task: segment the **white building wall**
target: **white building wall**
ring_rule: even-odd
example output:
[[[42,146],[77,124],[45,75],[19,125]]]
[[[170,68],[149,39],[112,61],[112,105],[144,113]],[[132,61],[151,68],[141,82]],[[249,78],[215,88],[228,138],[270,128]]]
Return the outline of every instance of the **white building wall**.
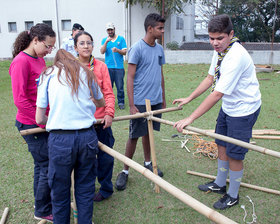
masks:
[[[191,64],[211,64],[211,60],[213,55],[214,50],[181,50],[179,51],[165,50],[165,53],[166,63],[171,64],[184,64],[182,63]],[[250,50],[248,52],[252,58],[255,65],[256,64],[265,65],[270,64],[279,65],[280,63],[280,51],[259,51],[255,50],[255,51]]]
[[[179,14],[172,14],[170,20],[171,20],[170,35],[170,42],[175,41],[179,43],[179,45],[182,44],[183,40],[185,42],[193,42],[194,40],[194,25],[195,5],[193,4],[185,4],[184,9],[184,15],[183,13]],[[183,29],[179,30],[176,29],[176,17],[179,17],[183,19]]]
[[[138,4],[127,9],[124,3],[113,0],[78,0],[80,1],[69,0],[0,0],[0,26],[1,30],[0,35],[0,58],[7,58],[12,57],[12,46],[19,33],[25,30],[25,21],[32,21],[35,23],[40,23],[44,20],[51,20],[53,29],[57,34],[56,48],[59,49],[63,39],[71,34],[71,30],[65,31],[61,30],[62,26],[61,20],[71,20],[71,28],[74,23],[80,23],[93,37],[95,44],[93,52],[94,57],[105,57],[100,53],[101,41],[107,34],[105,28],[106,22],[114,22],[116,29],[116,33],[125,37],[129,47],[137,41],[144,37],[145,33],[144,26],[144,19],[149,13],[156,12],[155,8],[142,7]],[[171,16],[166,19],[165,28],[165,35],[164,42],[165,44],[174,40],[182,40],[183,35],[192,35],[190,31],[193,24],[188,22],[184,21],[185,26],[183,32],[175,32],[172,21]],[[13,33],[8,32],[8,22],[17,22],[17,32]],[[46,57],[54,57],[56,51],[54,51]],[[189,13],[190,7],[186,6],[186,13]],[[184,15],[184,20],[190,18]]]
[[[1,28],[0,39],[0,58],[12,57],[12,46],[15,40],[19,33],[25,30],[25,21],[34,21],[34,24],[42,22],[42,20],[53,20],[53,29],[56,30],[56,25],[54,22],[55,15],[54,10],[55,5],[53,0],[52,1],[34,0],[27,0],[23,1],[19,0],[10,0],[8,1],[4,0],[0,0],[0,14],[1,18],[0,23]],[[13,33],[8,32],[8,22],[16,22],[17,26],[17,32]]]
[[[75,23],[80,23],[85,29],[88,32],[93,36],[95,44],[93,54],[97,57],[105,57],[100,54],[101,40],[107,36],[105,26],[107,22],[113,22],[116,27],[116,33],[125,37],[125,8],[124,3],[120,3],[116,0],[81,0],[77,1],[67,0],[57,0],[58,20],[58,28],[57,26],[55,6],[56,8],[56,0],[8,0],[10,1],[0,0],[0,13],[1,17],[0,24],[1,28],[0,39],[0,58],[5,58],[12,57],[12,46],[19,33],[25,30],[25,21],[34,21],[34,24],[40,23],[44,20],[52,20],[52,25],[54,30],[60,38],[56,42],[56,46],[58,49],[62,42],[62,39],[72,34],[71,31],[62,31],[61,20],[71,20],[71,26]],[[8,33],[8,22],[17,22],[17,32],[13,33]],[[54,57],[56,51],[55,51],[47,57]]]

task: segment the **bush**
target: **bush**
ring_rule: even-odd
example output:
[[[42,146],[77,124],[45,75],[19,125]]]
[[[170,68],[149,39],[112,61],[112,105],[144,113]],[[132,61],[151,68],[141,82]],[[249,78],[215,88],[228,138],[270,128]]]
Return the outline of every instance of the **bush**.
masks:
[[[166,44],[166,48],[170,49],[171,50],[178,50],[179,49],[179,45],[178,42],[174,41],[173,41],[171,42],[170,42]]]

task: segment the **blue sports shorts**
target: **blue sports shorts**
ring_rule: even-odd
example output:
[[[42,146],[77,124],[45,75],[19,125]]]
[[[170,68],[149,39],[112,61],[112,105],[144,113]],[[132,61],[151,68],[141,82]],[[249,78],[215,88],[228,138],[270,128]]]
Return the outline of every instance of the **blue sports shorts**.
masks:
[[[215,132],[215,133],[230,137],[236,139],[249,143],[250,139],[252,136],[252,130],[260,112],[260,108],[255,112],[249,115],[240,117],[233,117],[229,116],[223,112],[222,108],[221,108],[218,116],[217,121]],[[249,149],[236,145],[217,139],[215,141],[217,145],[223,146],[226,147],[226,153],[228,157],[238,160],[244,160],[245,156]]]

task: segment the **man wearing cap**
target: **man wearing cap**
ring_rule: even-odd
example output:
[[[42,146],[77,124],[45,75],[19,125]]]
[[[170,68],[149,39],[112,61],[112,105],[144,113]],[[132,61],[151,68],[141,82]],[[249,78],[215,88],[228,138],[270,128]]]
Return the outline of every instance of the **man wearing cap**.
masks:
[[[123,62],[124,62],[123,57],[127,52],[127,46],[124,37],[115,34],[115,28],[114,24],[110,22],[106,24],[106,29],[108,36],[108,37],[103,38],[102,43],[101,41],[102,46],[100,50],[101,54],[105,54],[105,62],[109,70],[110,78],[111,78],[112,88],[116,83],[117,92],[118,106],[122,111],[125,107],[125,103],[124,98],[125,100],[124,91],[124,76],[125,74]]]
[[[74,38],[78,32],[84,31],[84,29],[80,24],[76,23],[74,25],[73,23],[72,33],[70,37],[67,37],[63,39],[63,42],[61,48],[64,49],[69,52],[74,56],[77,57],[77,53],[74,47]]]

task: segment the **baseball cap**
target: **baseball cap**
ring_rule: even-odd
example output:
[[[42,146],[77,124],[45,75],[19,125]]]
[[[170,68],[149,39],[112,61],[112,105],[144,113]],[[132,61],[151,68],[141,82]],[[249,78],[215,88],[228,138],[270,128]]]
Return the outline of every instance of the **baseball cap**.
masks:
[[[110,29],[114,29],[115,27],[113,23],[111,22],[110,22],[106,24],[106,30]]]
[[[73,28],[71,29],[79,30],[83,31],[84,29],[80,24],[76,23],[74,25],[73,23]]]

